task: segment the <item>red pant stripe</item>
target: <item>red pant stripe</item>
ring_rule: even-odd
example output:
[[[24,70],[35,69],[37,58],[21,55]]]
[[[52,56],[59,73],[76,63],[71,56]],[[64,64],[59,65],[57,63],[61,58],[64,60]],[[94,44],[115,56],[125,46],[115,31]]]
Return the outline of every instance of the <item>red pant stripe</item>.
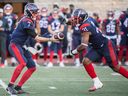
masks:
[[[12,43],[11,45],[12,51],[13,49],[14,54],[20,63],[21,64],[25,64],[25,62],[19,50],[16,45]]]

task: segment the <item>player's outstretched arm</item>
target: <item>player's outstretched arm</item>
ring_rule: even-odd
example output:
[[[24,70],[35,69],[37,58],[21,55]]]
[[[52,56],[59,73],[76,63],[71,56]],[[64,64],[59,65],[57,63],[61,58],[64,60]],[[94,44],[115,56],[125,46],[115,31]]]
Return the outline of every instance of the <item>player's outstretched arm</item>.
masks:
[[[39,42],[46,42],[50,41],[55,42],[59,42],[59,40],[54,38],[54,36],[50,37],[52,38],[41,37],[37,35],[35,38],[36,41]]]

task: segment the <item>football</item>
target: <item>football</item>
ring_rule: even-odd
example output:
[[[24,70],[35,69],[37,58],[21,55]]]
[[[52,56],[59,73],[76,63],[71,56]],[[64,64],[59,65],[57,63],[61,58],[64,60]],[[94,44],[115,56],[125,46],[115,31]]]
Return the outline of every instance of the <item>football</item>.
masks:
[[[54,37],[56,39],[63,40],[64,38],[64,34],[61,32],[59,32],[55,34]]]

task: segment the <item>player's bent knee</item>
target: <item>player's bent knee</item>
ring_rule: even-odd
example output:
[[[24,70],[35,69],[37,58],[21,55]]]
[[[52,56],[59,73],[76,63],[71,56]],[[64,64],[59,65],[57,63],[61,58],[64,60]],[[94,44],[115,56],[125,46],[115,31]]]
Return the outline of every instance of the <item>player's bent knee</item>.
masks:
[[[28,69],[32,72],[36,71],[36,67],[33,67]]]
[[[87,65],[91,63],[91,60],[87,58],[84,58],[82,62],[83,62],[84,65]]]

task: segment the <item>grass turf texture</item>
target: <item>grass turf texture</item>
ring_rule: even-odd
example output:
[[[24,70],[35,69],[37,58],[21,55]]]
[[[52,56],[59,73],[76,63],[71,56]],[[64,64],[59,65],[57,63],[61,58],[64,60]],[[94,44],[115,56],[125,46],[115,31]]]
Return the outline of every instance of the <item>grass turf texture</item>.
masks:
[[[78,68],[70,67],[61,68],[57,67],[49,68],[45,68],[43,67],[37,68],[37,70],[29,80],[24,86],[23,89],[30,93],[29,95],[23,94],[25,95],[17,95],[20,96],[128,96],[128,80],[123,77],[119,75],[114,76],[110,74],[114,72],[109,68],[106,68],[99,66],[96,68],[97,73],[104,84],[104,87],[101,89],[94,92],[88,92],[88,88],[93,85],[92,81],[84,70],[84,68],[82,67]],[[14,69],[14,68],[7,67],[3,69],[0,69],[0,79],[2,79],[7,84],[9,80]],[[0,96],[9,96],[4,89],[0,86]]]

